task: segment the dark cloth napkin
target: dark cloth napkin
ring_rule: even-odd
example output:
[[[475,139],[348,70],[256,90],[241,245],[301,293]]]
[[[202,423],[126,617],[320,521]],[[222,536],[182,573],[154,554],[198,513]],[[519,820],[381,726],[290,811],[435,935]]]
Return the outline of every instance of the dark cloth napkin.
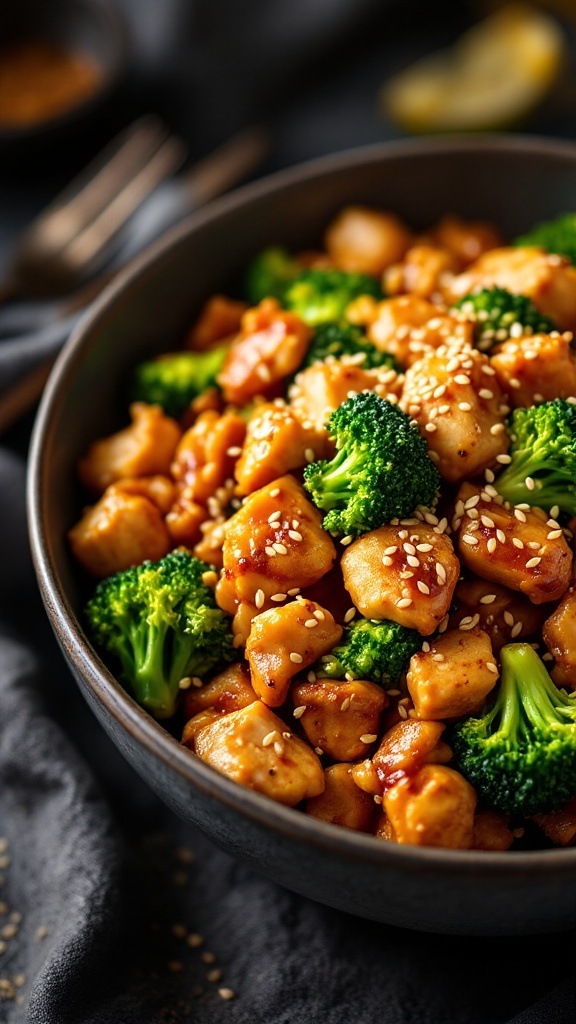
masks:
[[[574,936],[568,934],[486,939],[420,934],[357,919],[296,896],[237,863],[172,814],[129,767],[88,710],[60,654],[42,608],[28,550],[25,507],[26,457],[31,419],[11,431],[0,446],[0,1023],[11,1024],[221,1024],[503,1024],[573,1024],[576,1014]],[[312,156],[390,137],[394,131],[376,113],[375,94],[384,76],[415,55],[452,38],[472,12],[465,4],[360,0],[239,0],[122,0],[136,40],[140,98],[156,106],[200,154],[254,120],[274,122],[273,151],[264,170],[273,170]],[[0,389],[62,345],[77,319],[58,320],[56,306],[27,303],[0,311]],[[6,251],[16,230],[44,199],[43,187],[30,182],[0,186],[0,242]],[[138,241],[139,223],[125,241]]]

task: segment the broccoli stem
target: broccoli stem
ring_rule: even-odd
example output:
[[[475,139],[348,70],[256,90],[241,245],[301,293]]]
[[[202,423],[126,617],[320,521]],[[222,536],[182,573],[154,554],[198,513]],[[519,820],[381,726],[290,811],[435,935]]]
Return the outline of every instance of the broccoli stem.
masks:
[[[331,468],[322,474],[321,495],[316,502],[321,508],[330,510],[336,507],[354,493],[352,485],[354,474],[358,469],[358,455],[355,451],[347,455],[343,447],[329,464]]]
[[[502,678],[500,698],[504,706],[501,727],[515,743],[518,735],[529,736],[531,732],[530,725],[544,730],[555,724],[566,725],[566,718],[573,719],[576,711],[573,699],[564,691],[556,687],[540,660],[534,658],[534,652],[529,644],[511,644],[502,648],[501,656],[502,664]]]

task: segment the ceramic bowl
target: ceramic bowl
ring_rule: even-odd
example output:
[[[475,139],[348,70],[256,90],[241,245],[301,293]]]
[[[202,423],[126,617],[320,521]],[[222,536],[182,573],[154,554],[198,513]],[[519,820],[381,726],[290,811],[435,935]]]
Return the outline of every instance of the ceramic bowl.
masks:
[[[347,202],[374,204],[397,212],[415,228],[425,228],[449,210],[465,217],[491,219],[510,237],[537,221],[576,206],[576,144],[530,137],[481,136],[394,142],[332,155],[273,175],[237,190],[187,219],[125,270],[89,311],[59,357],[43,397],[35,423],[29,462],[28,506],[30,539],[39,585],[48,616],[72,672],[88,704],[125,757],[164,801],[178,814],[235,857],[289,889],[336,908],[381,922],[429,932],[474,935],[536,934],[571,930],[576,924],[576,848],[493,853],[422,848],[390,843],[315,819],[232,782],[199,760],[127,694],[89,644],[81,624],[83,589],[81,577],[66,544],[66,531],[79,517],[82,500],[75,479],[75,463],[90,441],[122,426],[127,415],[122,385],[132,364],[153,352],[177,345],[207,296],[232,287],[250,257],[266,244],[278,241],[297,249],[317,245],[329,220]]]

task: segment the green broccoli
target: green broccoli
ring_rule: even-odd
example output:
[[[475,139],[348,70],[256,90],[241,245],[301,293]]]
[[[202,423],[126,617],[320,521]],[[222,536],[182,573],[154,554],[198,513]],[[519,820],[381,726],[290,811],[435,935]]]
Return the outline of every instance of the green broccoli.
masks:
[[[330,321],[338,321],[344,317],[347,306],[355,299],[362,295],[367,295],[379,299],[383,299],[383,292],[377,278],[358,273],[353,273],[332,269],[310,269],[301,273],[287,288],[284,299],[285,306],[294,312],[309,325],[313,326]]]
[[[538,223],[529,230],[515,239],[514,245],[523,247],[538,246],[551,253],[566,257],[572,264],[576,264],[576,213],[570,212],[564,212],[552,219]]]
[[[371,369],[386,366],[399,371],[400,367],[392,355],[378,350],[367,338],[363,330],[359,327],[345,321],[329,321],[321,324],[316,328],[305,359],[301,369],[316,363],[321,362],[330,357],[340,359],[344,356],[354,356],[359,358],[361,353],[364,357],[361,364],[364,369]]]
[[[153,359],[139,363],[134,370],[129,387],[130,401],[140,401],[161,406],[167,414],[177,418],[183,414],[192,400],[210,386],[214,386],[229,349],[229,344],[224,344],[206,352],[182,351],[160,355]]]
[[[323,522],[324,528],[334,535],[357,536],[380,526],[396,517],[400,518],[411,515],[418,505],[431,505],[440,484],[440,476],[428,454],[427,445],[408,415],[395,405],[372,392],[363,392],[347,400],[329,417],[327,425],[330,437],[335,441],[337,452],[334,458],[309,464],[304,471],[304,484],[316,506],[327,512]]]
[[[474,336],[477,348],[487,352],[493,345],[506,340],[513,334],[549,333],[557,328],[553,321],[539,312],[530,299],[522,295],[515,295],[503,288],[495,287],[483,288],[466,295],[455,304],[454,309],[463,312],[468,319],[474,320]]]
[[[248,300],[251,304],[256,305],[265,298],[270,297],[277,299],[283,306],[285,293],[289,284],[302,273],[302,265],[281,246],[272,246],[263,250],[249,263],[246,274],[244,288]]]
[[[422,646],[422,637],[416,631],[392,621],[359,618],[345,629],[340,645],[335,647],[329,655],[324,656],[315,668],[317,676],[338,679],[348,678],[369,680],[387,687],[398,686],[411,658]]]
[[[570,515],[576,515],[576,406],[569,401],[558,398],[532,407],[515,409],[508,420],[508,431],[511,437],[510,455],[511,461],[497,478],[495,485],[500,494],[512,504],[528,503],[549,510],[554,506]]]
[[[202,575],[212,567],[182,550],[175,550],[156,562],[147,561],[136,567],[121,571],[100,581],[86,606],[85,612],[89,634],[97,648],[115,658],[121,669],[122,677],[138,701],[158,718],[169,718],[175,713],[180,681],[187,676],[201,677],[218,666],[233,661],[235,656],[228,617],[216,605],[213,590],[203,583]]]
[[[451,727],[448,741],[452,747],[456,766],[475,788],[479,798],[485,804],[514,815],[529,816],[559,808],[576,793],[576,693],[569,694],[555,685],[540,658],[529,643],[517,643],[504,646],[500,652],[502,671],[501,679],[491,706],[482,715],[461,720]]]

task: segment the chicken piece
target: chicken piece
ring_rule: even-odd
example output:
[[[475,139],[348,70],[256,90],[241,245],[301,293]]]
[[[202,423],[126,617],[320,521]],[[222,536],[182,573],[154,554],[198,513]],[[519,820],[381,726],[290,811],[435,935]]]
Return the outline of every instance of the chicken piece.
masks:
[[[223,568],[223,555],[222,550],[228,521],[222,515],[213,520],[205,520],[200,525],[201,538],[193,545],[193,554],[198,558],[219,570]]]
[[[491,581],[473,576],[459,581],[455,590],[453,606],[449,618],[449,628],[456,629],[462,624],[468,627],[479,626],[490,638],[493,652],[497,655],[504,644],[537,638],[548,612],[545,605],[536,605],[518,592]]]
[[[428,301],[415,295],[401,295],[377,304],[377,315],[368,328],[368,337],[380,351],[390,352],[404,369],[411,365],[432,349],[436,349],[448,343],[449,339],[457,340],[464,344],[472,345],[472,324],[460,321],[439,311],[438,307]]]
[[[165,415],[160,407],[134,401],[130,406],[131,424],[120,431],[93,443],[77,465],[78,477],[86,488],[96,494],[102,494],[110,484],[120,479],[156,475],[169,476],[172,459],[181,435],[180,428],[175,420]]]
[[[209,298],[202,309],[198,318],[186,336],[184,348],[203,352],[208,351],[240,331],[242,317],[248,307],[247,303],[240,301],[234,300],[224,295],[217,294]]]
[[[221,720],[225,713],[214,707],[208,707],[189,718],[184,727],[181,741],[183,745],[192,750],[195,749],[196,740],[201,731],[213,723]]]
[[[103,578],[147,560],[155,561],[166,555],[173,546],[161,512],[155,503],[142,494],[133,494],[116,485],[111,485],[95,505],[87,508],[80,519],[68,532],[68,539],[75,558],[89,574],[97,578]]]
[[[373,833],[376,838],[390,842],[397,842],[396,837],[391,823],[387,815],[383,811],[378,819]]]
[[[473,835],[471,848],[476,850],[491,851],[504,851],[509,849],[513,843],[514,839],[506,814],[490,809],[477,810],[474,818]]]
[[[458,269],[458,264],[452,253],[446,247],[424,243],[415,245],[407,251],[402,262],[388,268],[383,275],[383,291],[390,296],[400,294],[408,293],[435,300],[441,299],[446,282],[454,276]]]
[[[280,607],[272,608],[256,616],[252,621],[245,649],[245,655],[249,663],[253,688],[266,705],[274,707],[281,705],[285,699],[293,676],[311,665],[319,658],[331,650],[341,637],[343,630],[328,611],[313,602],[298,599]]]
[[[282,310],[275,299],[266,298],[256,307],[247,310],[242,317],[242,329],[231,345],[218,379],[226,401],[237,406],[242,406],[258,395],[267,397],[274,393],[275,385],[294,372],[304,359],[313,331],[293,313]]]
[[[320,433],[296,417],[292,409],[285,404],[263,403],[256,406],[248,423],[245,441],[234,470],[237,483],[236,494],[246,495],[289,471],[299,469],[308,463],[306,453],[314,452],[316,458],[324,458],[332,453],[332,447],[328,441],[324,430]]]
[[[462,564],[479,576],[525,594],[535,605],[559,600],[568,588],[571,576],[572,554],[566,540],[556,522],[537,509],[506,507],[491,485],[480,493],[471,483],[464,483],[459,490],[456,503],[457,519],[453,525],[457,534],[458,551]]]
[[[459,342],[454,342],[430,352],[406,369],[400,406],[418,423],[419,430],[428,443],[430,454],[443,478],[451,483],[457,483],[464,479],[481,474],[486,468],[494,464],[498,455],[507,453],[509,445],[504,419],[509,410],[506,397],[502,391],[486,355]]]
[[[194,501],[204,504],[222,487],[227,479],[232,478],[237,459],[241,453],[246,431],[245,420],[236,412],[227,412],[222,415],[215,411],[207,410],[199,415],[195,423],[183,435],[176,449],[171,468],[172,475],[176,481],[185,485],[190,498]]]
[[[183,712],[187,721],[207,709],[213,709],[222,714],[227,714],[247,706],[259,699],[251,684],[248,666],[243,661],[228,666],[206,683],[198,687],[194,685],[185,692],[183,702]]]
[[[470,849],[473,841],[474,816],[477,800],[475,790],[460,773],[445,765],[429,764],[419,769],[414,775],[406,776],[384,793],[383,806],[398,843],[450,849]]]
[[[359,831],[371,832],[375,815],[375,805],[371,796],[365,793],[355,785],[351,773],[350,764],[340,762],[325,769],[325,788],[322,794],[308,800],[305,807],[305,813],[325,821]]]
[[[490,362],[496,373],[496,377],[502,389],[508,393],[510,404],[514,407],[529,407],[541,402],[576,395],[576,357],[571,345],[572,332],[550,334],[539,334],[506,341],[492,354]]]
[[[576,270],[566,258],[553,254],[549,254],[539,247],[501,247],[485,253],[462,273],[451,280],[444,289],[444,296],[449,305],[478,288],[502,287],[512,293],[528,296],[541,313],[550,317],[558,326],[560,330],[576,330]]]
[[[413,236],[405,224],[395,215],[389,212],[358,205],[350,205],[343,208],[338,215],[329,225],[325,235],[324,241],[329,257],[338,268],[350,272],[355,272],[378,276],[389,266],[400,261],[411,244]]]
[[[557,810],[543,814],[535,814],[532,819],[537,823],[544,833],[556,846],[565,847],[574,845],[576,841],[576,795],[562,807]]]
[[[221,716],[207,725],[197,734],[194,745],[195,753],[204,761],[216,770],[250,789],[258,791],[285,805],[294,806],[302,800],[316,796],[323,792],[325,784],[324,773],[319,758],[306,743],[288,731],[284,722],[259,700],[241,709]]]
[[[216,590],[218,605],[231,614],[235,614],[237,606],[242,600],[254,605],[261,611],[274,604],[272,598],[280,594],[294,596],[299,590],[316,582],[330,569],[336,557],[335,545],[329,535],[322,527],[322,514],[308,499],[300,484],[288,473],[248,496],[239,510],[228,520],[223,547],[224,572]]]
[[[169,477],[162,475],[122,479],[111,485],[117,493],[122,492],[126,494],[140,495],[147,498],[165,515],[171,507],[175,499],[176,493],[176,488],[173,481]]]
[[[179,486],[176,492],[175,499],[165,518],[165,523],[170,535],[173,546],[184,546],[191,548],[201,540],[202,535],[201,528],[207,517],[207,511],[205,507],[194,500],[189,487],[185,486]]]
[[[364,792],[374,796],[381,796],[382,790],[382,784],[375,766],[372,759],[367,758],[356,763],[351,766],[351,773],[354,783]]]
[[[430,236],[433,243],[449,250],[452,254],[460,271],[476,260],[485,253],[503,244],[502,237],[494,225],[485,221],[466,221],[453,214],[446,214],[434,227],[430,232]]]
[[[554,666],[551,672],[552,677],[558,686],[576,690],[576,582],[572,579],[572,583],[551,615],[545,621],[542,630],[542,637],[549,651],[554,656]]]
[[[372,763],[380,784],[379,793],[397,782],[402,776],[413,774],[421,768],[438,745],[446,724],[436,721],[425,721],[412,718],[400,721],[385,733],[379,746],[372,758]],[[448,760],[450,755],[446,755]]]
[[[430,643],[429,650],[418,652],[412,656],[406,676],[407,686],[418,718],[435,721],[458,718],[475,713],[481,708],[486,697],[496,685],[499,677],[498,667],[495,661],[489,636],[477,627],[470,629],[449,630]]]
[[[299,712],[299,721],[310,743],[335,761],[348,762],[365,757],[377,738],[379,731],[381,714],[388,703],[388,697],[381,687],[368,681],[337,682],[323,679],[312,683],[306,682],[297,683],[293,688],[292,697],[296,709],[306,708]]]
[[[390,619],[415,630],[426,636],[434,632],[448,611],[459,574],[460,566],[449,537],[439,530],[413,519],[404,521],[406,525],[387,525],[363,535],[346,547],[341,559],[341,566],[345,585],[356,607],[365,618]]]
[[[396,402],[401,391],[403,377],[393,369],[385,367],[366,371],[359,365],[348,360],[331,360],[326,362],[314,364],[297,374],[289,390],[290,407],[303,424],[306,429],[312,429],[324,436],[326,423],[330,415],[347,399],[368,389],[391,401]],[[314,457],[313,462],[317,457],[313,450]]]
[[[314,601],[329,610],[339,624],[344,624],[350,621],[350,617],[356,610],[351,607],[350,596],[345,588],[340,564],[336,562],[328,573],[323,576],[319,581],[305,589],[301,595],[308,600]],[[347,612],[349,617],[346,621]]]

